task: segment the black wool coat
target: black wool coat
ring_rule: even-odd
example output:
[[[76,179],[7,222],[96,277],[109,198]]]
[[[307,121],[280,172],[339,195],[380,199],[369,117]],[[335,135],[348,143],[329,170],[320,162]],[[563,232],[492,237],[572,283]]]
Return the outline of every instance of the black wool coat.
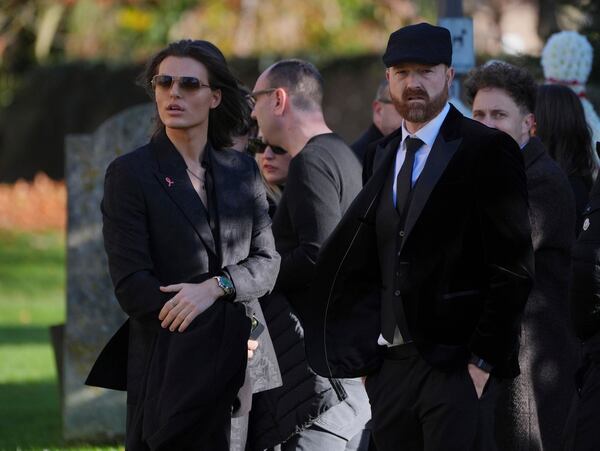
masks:
[[[569,312],[568,289],[572,248],[575,236],[575,203],[572,189],[564,172],[549,155],[538,138],[532,138],[523,149],[529,199],[529,213],[535,262],[534,285],[523,314],[521,338],[520,362],[522,374],[509,384],[508,390],[499,400],[497,420],[498,424],[497,434],[500,448],[515,451],[527,451],[536,449],[551,451],[560,449],[561,437],[575,388],[573,381],[573,375],[580,362],[578,343],[572,331]]]
[[[207,182],[212,183],[213,203],[208,214],[189,180],[184,160],[163,131],[146,145],[113,161],[107,169],[102,207],[104,243],[117,299],[129,319],[103,351],[88,378],[87,384],[127,391],[128,414],[127,449],[204,449],[211,446],[212,437],[224,431],[223,425],[228,422],[237,392],[244,382],[250,321],[248,317],[257,298],[269,292],[274,285],[280,260],[275,248],[264,187],[254,159],[233,150],[215,150],[208,144],[206,148]],[[220,299],[194,320],[184,333],[172,332],[160,327],[158,312],[174,294],[161,292],[158,286],[186,282],[200,282],[224,272],[232,279],[236,292],[235,302]]]

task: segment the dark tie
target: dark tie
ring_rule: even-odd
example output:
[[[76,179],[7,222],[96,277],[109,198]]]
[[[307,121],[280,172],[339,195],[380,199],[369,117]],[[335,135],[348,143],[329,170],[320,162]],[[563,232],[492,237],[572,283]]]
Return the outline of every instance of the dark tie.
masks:
[[[403,222],[405,215],[408,211],[408,205],[410,202],[410,194],[412,187],[412,175],[416,151],[423,145],[423,141],[419,138],[407,137],[405,140],[406,154],[403,164],[397,176],[396,193],[396,208],[400,217]]]
[[[423,145],[423,141],[418,138],[407,137],[405,141],[406,143],[406,155],[402,166],[397,176],[396,191],[396,209],[398,213],[401,230],[399,240],[403,240],[404,235],[403,228],[404,230],[405,217],[407,213],[411,198],[412,182],[412,175],[416,151]],[[408,331],[405,318],[396,318],[392,301],[387,299],[382,303],[381,316],[382,335],[389,343],[393,343],[395,329],[399,323],[399,329],[403,339],[406,343],[411,340]],[[398,241],[398,249],[402,243]],[[401,297],[396,300],[402,302]]]

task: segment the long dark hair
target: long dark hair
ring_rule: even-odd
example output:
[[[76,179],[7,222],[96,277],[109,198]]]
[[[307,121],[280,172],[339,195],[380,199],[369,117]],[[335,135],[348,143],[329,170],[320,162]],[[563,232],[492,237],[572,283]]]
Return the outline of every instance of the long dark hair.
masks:
[[[586,121],[585,114],[580,100],[570,88],[560,85],[539,85],[535,113],[537,135],[544,144],[550,155],[569,176],[574,175],[583,177],[589,189],[593,183],[594,164],[592,157],[592,142],[591,133]]]
[[[150,96],[154,99],[154,92],[151,86],[152,77],[157,74],[160,63],[169,56],[192,58],[201,63],[206,67],[208,74],[210,87],[221,90],[221,103],[209,112],[208,135],[208,140],[214,148],[218,149],[232,146],[231,138],[237,130],[245,128],[247,119],[245,113],[246,101],[238,87],[238,82],[229,69],[225,58],[221,51],[212,43],[202,40],[181,40],[170,44],[151,58],[148,62],[143,73],[139,77],[138,81],[146,89]],[[164,125],[157,117],[157,131],[164,130]]]

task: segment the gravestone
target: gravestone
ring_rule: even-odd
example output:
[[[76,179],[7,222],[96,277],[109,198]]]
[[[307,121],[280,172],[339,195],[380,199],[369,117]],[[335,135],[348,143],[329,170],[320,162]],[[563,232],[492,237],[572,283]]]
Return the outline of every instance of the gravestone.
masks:
[[[107,261],[103,246],[100,204],[103,193],[103,183],[106,167],[116,157],[148,142],[152,131],[155,112],[153,104],[145,104],[128,109],[107,120],[92,135],[70,135],[66,137],[66,178],[68,193],[67,282],[67,318],[63,348],[63,435],[66,440],[93,442],[108,440],[119,440],[124,436],[125,424],[125,393],[85,386],[84,382],[99,352],[124,321],[125,317],[114,295],[112,284],[108,274]]]

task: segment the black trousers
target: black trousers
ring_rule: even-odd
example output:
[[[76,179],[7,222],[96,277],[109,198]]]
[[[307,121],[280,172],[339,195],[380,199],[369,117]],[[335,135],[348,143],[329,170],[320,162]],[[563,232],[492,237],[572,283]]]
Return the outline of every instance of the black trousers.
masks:
[[[448,371],[441,371],[432,367],[419,356],[415,348],[408,344],[403,356],[393,355],[385,359],[379,372],[366,378],[366,387],[372,410],[372,433],[378,451],[493,451],[497,449],[494,438],[494,412],[498,391],[497,381],[490,377],[481,398],[477,398],[476,391],[467,369],[467,364]]]
[[[205,432],[207,424],[200,424],[195,428],[191,428],[180,435],[170,442],[160,447],[160,451],[230,451],[230,441],[231,417],[228,417],[212,426],[211,431]],[[126,441],[125,446],[126,451],[150,451],[151,449],[145,440],[142,439],[142,426],[141,409],[137,409],[136,406],[127,405]]]
[[[596,451],[600,449],[600,361],[587,360],[582,369],[580,369],[578,377],[578,393],[575,394],[566,424],[564,448],[565,451]]]

